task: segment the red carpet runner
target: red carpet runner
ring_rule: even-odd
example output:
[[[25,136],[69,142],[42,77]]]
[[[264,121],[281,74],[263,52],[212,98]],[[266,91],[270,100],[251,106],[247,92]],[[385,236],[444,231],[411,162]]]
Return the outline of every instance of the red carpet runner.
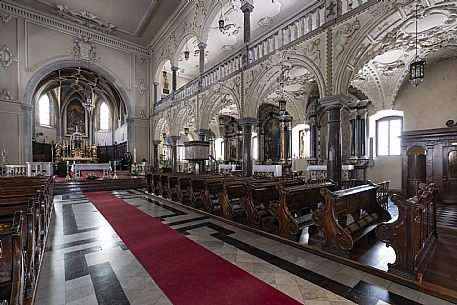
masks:
[[[291,298],[194,242],[148,215],[106,191],[85,193],[85,194],[103,215],[135,256],[167,296],[173,304],[178,305],[277,305],[301,304]]]

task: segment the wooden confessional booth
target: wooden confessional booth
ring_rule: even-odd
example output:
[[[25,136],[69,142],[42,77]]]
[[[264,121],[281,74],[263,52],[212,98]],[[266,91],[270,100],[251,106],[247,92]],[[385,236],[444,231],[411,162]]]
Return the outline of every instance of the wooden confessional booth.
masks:
[[[402,194],[409,197],[416,194],[418,184],[422,182],[429,183],[434,182],[438,190],[437,198],[439,202],[446,204],[457,204],[457,127],[453,124],[448,124],[452,127],[426,130],[404,131],[401,137],[402,143]]]

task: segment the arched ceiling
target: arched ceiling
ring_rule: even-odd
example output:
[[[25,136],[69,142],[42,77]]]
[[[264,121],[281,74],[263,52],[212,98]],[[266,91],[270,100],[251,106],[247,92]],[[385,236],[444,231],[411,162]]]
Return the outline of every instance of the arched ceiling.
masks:
[[[80,67],[74,67],[70,68],[65,68],[54,71],[43,78],[35,90],[36,94],[41,95],[60,88],[60,95],[59,100],[64,101],[68,98],[75,95],[80,96],[83,100],[90,96],[92,92],[96,99],[108,99],[117,106],[121,103],[121,99],[117,91],[108,80],[94,72]]]
[[[415,8],[415,2],[409,8],[408,17],[384,30],[385,36],[371,45],[373,46],[365,52],[365,56],[359,64],[359,68],[351,81],[351,85],[365,94],[373,103],[376,109],[390,109],[394,106],[394,102],[399,90],[409,76],[408,66],[416,59]],[[441,6],[436,7],[418,6],[417,33],[418,47],[417,54],[420,59],[425,59],[428,65],[441,60],[457,57],[457,10],[451,7]]]

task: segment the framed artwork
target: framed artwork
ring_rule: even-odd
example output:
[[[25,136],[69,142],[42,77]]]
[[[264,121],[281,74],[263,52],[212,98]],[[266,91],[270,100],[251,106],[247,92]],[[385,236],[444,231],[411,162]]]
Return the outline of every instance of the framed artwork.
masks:
[[[86,135],[86,112],[83,106],[79,100],[72,100],[68,105],[66,111],[66,134],[69,135],[73,134],[76,130],[76,126],[79,126],[79,131],[80,129],[81,134]]]

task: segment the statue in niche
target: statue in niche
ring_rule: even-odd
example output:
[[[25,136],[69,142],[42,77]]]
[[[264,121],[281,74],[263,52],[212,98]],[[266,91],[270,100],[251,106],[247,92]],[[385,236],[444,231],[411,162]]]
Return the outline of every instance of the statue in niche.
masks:
[[[67,108],[66,117],[66,133],[69,134],[73,134],[76,130],[76,126],[79,126],[79,131],[83,134],[85,134],[85,128],[86,124],[85,119],[85,110],[81,103],[77,100],[72,100],[69,104]]]
[[[167,73],[166,71],[163,71],[163,94],[168,94],[170,93],[169,88],[169,84],[168,80]]]

